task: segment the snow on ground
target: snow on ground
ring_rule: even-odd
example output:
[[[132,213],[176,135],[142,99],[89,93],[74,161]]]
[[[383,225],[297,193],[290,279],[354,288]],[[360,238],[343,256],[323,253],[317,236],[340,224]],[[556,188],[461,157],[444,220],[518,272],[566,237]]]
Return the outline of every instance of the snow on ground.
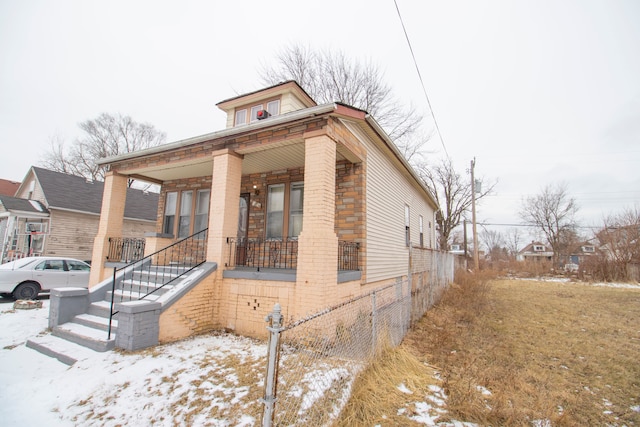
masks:
[[[103,353],[88,351],[89,356],[69,366],[25,346],[27,339],[39,335],[48,335],[49,299],[43,298],[43,309],[13,310],[13,301],[0,297],[0,419],[0,424],[27,427],[107,426],[138,425],[171,426],[178,425],[201,426],[257,426],[261,421],[264,371],[266,366],[266,343],[228,334],[210,334],[133,353],[114,351]],[[312,364],[300,384],[283,385],[278,391],[285,394],[299,393],[303,411],[323,393],[336,394],[340,405],[345,405],[356,372],[342,372],[346,366]],[[416,396],[411,409],[405,408],[407,417],[426,425],[454,425],[435,423],[446,408],[444,392],[438,388],[429,396]],[[346,391],[327,390],[315,377],[331,377],[336,369],[341,371],[339,377],[349,377]]]
[[[534,277],[530,278],[508,278],[511,280],[523,280],[527,281],[550,282],[565,283],[580,284],[589,286],[604,287],[618,288],[633,289],[640,289],[640,284],[629,283],[615,282],[588,282],[576,281],[570,278],[562,277]]]

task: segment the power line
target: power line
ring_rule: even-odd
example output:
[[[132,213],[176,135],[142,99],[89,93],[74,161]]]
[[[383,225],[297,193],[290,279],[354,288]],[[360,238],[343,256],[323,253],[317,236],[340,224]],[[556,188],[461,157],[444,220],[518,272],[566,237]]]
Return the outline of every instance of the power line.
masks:
[[[426,89],[420,70],[417,63],[407,31],[396,0],[394,2],[398,16],[400,20],[405,37],[416,69],[429,109],[435,125],[436,130],[440,139],[442,147],[447,158],[450,158],[447,150],[437,121],[428,95]]]

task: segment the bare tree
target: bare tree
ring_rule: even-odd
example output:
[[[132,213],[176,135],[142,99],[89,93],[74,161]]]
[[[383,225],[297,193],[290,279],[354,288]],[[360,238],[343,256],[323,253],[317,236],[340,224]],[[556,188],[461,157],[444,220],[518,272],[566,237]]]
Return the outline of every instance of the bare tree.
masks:
[[[575,226],[576,228],[575,216],[578,210],[577,204],[574,198],[570,197],[565,184],[559,184],[555,185],[546,185],[539,194],[525,198],[522,205],[519,215],[522,220],[538,228],[543,233],[554,252],[554,260],[557,261],[561,255],[565,255],[564,251],[568,237],[571,233],[575,234]]]
[[[442,159],[440,163],[432,167],[424,163],[418,166],[417,170],[419,175],[436,199],[440,209],[436,216],[439,232],[439,245],[441,250],[449,250],[451,232],[460,224],[464,213],[468,212],[472,203],[472,192],[470,180],[456,172],[450,159]],[[484,179],[478,179],[481,184],[482,191],[476,194],[476,202],[492,192],[496,183],[484,184]]]
[[[288,80],[295,80],[319,103],[341,102],[365,111],[374,117],[409,160],[416,155],[428,140],[428,136],[415,135],[423,117],[412,107],[406,108],[394,97],[390,86],[384,82],[384,76],[379,66],[370,60],[360,62],[347,56],[341,51],[315,50],[308,46],[293,44],[285,47],[278,53],[275,65],[262,65],[261,73],[265,84],[275,84]]]
[[[599,266],[603,280],[626,280],[630,278],[627,270],[630,263],[640,263],[640,210],[637,208],[628,208],[618,214],[611,215],[604,220],[603,228],[595,234],[601,244],[601,252],[602,258]]]
[[[520,248],[521,241],[523,236],[520,232],[520,230],[514,227],[509,229],[506,234],[505,243],[506,243],[506,247],[511,257],[515,258],[519,252]]]
[[[487,253],[491,255],[495,259],[495,255],[501,252],[504,245],[504,239],[502,235],[503,234],[496,230],[491,230],[483,227],[480,233],[480,239],[483,243],[487,250]]]
[[[96,118],[84,121],[78,125],[84,133],[82,137],[76,140],[66,149],[62,140],[56,137],[51,140],[51,150],[42,158],[40,165],[52,170],[85,177],[94,180],[104,180],[104,171],[95,163],[102,158],[135,151],[159,145],[165,141],[166,134],[156,129],[153,125],[146,123],[138,123],[128,116],[116,115],[103,113]]]

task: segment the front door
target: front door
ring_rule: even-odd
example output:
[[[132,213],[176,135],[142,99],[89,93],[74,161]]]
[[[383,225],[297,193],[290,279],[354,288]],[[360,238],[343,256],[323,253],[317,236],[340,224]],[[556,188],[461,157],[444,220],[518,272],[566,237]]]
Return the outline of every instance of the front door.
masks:
[[[249,193],[244,193],[240,195],[239,206],[239,212],[237,236],[236,255],[236,265],[246,265],[247,259],[247,239],[249,215],[249,200],[250,196]]]

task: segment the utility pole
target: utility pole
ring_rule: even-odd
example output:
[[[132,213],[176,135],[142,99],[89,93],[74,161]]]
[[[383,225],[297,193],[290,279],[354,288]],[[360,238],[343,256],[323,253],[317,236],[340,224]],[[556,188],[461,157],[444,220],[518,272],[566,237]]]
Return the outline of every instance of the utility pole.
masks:
[[[475,180],[474,176],[475,158],[471,162],[471,168],[470,166],[471,176],[472,205],[472,225],[473,241],[474,271],[479,271],[479,262],[478,241],[477,237],[476,216],[475,200],[476,196]]]

